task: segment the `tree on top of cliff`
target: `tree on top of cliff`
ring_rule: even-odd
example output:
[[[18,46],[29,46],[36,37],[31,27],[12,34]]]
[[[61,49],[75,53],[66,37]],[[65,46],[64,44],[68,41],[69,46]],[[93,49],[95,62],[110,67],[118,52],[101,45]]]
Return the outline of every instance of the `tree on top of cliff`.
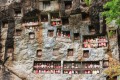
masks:
[[[120,0],[111,0],[105,4],[104,7],[105,11],[103,12],[103,16],[107,16],[106,17],[107,24],[111,22],[113,20],[115,20],[117,25],[119,25],[120,27]]]

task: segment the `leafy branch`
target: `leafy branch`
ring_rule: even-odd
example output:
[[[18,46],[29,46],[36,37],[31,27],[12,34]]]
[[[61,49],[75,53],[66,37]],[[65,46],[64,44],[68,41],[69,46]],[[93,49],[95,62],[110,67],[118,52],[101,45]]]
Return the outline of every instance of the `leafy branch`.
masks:
[[[89,5],[90,7],[91,1],[91,0],[84,0],[84,1],[88,7]]]
[[[113,20],[115,20],[117,25],[120,25],[120,0],[111,0],[104,5],[104,9],[108,9],[107,10],[103,12],[103,16],[107,17],[106,18],[107,24],[108,24]]]

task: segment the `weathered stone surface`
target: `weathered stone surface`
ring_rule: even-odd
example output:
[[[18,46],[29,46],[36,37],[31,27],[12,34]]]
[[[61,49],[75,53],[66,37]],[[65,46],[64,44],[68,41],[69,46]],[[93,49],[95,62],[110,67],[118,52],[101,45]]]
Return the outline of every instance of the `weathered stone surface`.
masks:
[[[27,29],[21,25],[22,24],[16,21],[15,23],[16,27],[16,29],[18,28],[22,29],[22,31],[21,36],[14,36],[14,53],[15,61],[12,62],[12,67],[17,73],[21,73],[26,76],[27,80],[106,80],[105,77],[103,70],[102,73],[96,75],[90,74],[71,74],[73,75],[67,74],[62,74],[64,73],[58,74],[37,74],[33,73],[33,63],[35,60],[46,61],[88,61],[96,61],[106,59],[104,60],[110,59],[111,61],[114,60],[110,58],[113,58],[118,60],[119,58],[119,54],[117,44],[117,40],[109,39],[109,45],[110,53],[106,50],[102,48],[87,48],[86,50],[87,50],[91,51],[88,53],[90,54],[89,58],[83,58],[83,50],[85,50],[83,47],[82,49],[82,36],[85,35],[89,35],[89,25],[92,24],[88,21],[82,21],[82,17],[81,13],[77,14],[73,14],[69,16],[69,25],[59,26],[62,27],[62,30],[70,30],[71,37],[73,37],[73,33],[77,32],[80,33],[80,40],[78,41],[74,41],[71,39],[59,38],[55,38],[57,37],[56,35],[57,27],[53,26],[50,25],[50,22],[43,22],[41,27],[40,25],[41,31],[39,32],[37,32],[33,29],[31,28]],[[7,34],[8,28],[1,28],[2,36],[1,38],[5,39],[7,38]],[[72,9],[74,10],[82,6],[79,6],[79,2],[78,0],[74,0]],[[63,4],[60,5],[61,11],[60,9],[61,16],[66,16],[64,8],[66,6]],[[30,41],[29,34],[31,32],[35,32],[35,39],[31,40]],[[42,49],[42,55],[39,59],[36,55],[38,49]],[[74,51],[74,52],[73,56],[67,56],[68,50],[69,49],[73,49]],[[48,34],[48,30],[54,30],[53,37],[49,37]],[[6,53],[5,52],[5,44],[6,40],[4,40],[2,41],[3,49],[2,54]],[[11,80],[22,80],[12,74],[11,76],[12,76]],[[9,37],[13,36],[13,30],[9,30],[10,35],[9,33],[8,35]],[[84,10],[80,9],[84,12],[88,12],[88,8],[87,6]],[[58,49],[58,53],[56,54],[54,54],[54,49]],[[30,3],[26,3],[26,7],[27,5],[29,10]],[[71,12],[71,9],[68,14],[67,12],[68,16]],[[98,18],[98,13],[96,15]],[[94,26],[99,24],[97,23]],[[100,21],[95,20],[98,22]],[[61,2],[64,3],[64,1]]]
[[[69,21],[70,29],[77,30],[81,29],[80,28],[82,17],[82,15],[80,14],[76,14],[74,15],[70,15]]]

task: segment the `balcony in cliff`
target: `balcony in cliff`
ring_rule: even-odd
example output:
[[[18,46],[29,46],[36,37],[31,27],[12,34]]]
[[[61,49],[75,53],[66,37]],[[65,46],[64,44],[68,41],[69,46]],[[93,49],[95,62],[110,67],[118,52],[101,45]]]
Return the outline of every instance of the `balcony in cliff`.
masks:
[[[59,37],[57,38],[61,37],[61,36],[62,31],[61,28],[57,28],[56,37]]]
[[[40,11],[36,9],[33,10],[25,14],[24,15],[22,19],[22,26],[23,26],[27,28],[34,27],[38,26],[38,28],[40,24],[41,25],[39,18],[39,15]]]
[[[59,61],[34,61],[33,68],[33,72],[36,74],[61,74],[61,62]]]
[[[83,48],[100,48],[107,49],[108,47],[108,41],[107,36],[101,34],[99,35],[84,35],[83,38]]]
[[[56,35],[57,33],[56,38],[57,41],[66,42],[71,42],[72,40],[71,39],[70,30],[61,30],[61,28],[57,28],[57,31]]]
[[[64,61],[63,64],[63,74],[100,74],[100,65],[99,61],[80,61],[82,62],[78,61]]]
[[[83,67],[82,73],[85,74],[100,74],[100,68],[101,64],[100,66],[100,61],[82,61],[82,69]]]
[[[62,26],[62,24],[60,16],[58,12],[52,12],[51,15],[51,26],[53,26],[57,27]]]
[[[70,31],[62,31],[62,34],[61,35],[63,38],[70,39]]]

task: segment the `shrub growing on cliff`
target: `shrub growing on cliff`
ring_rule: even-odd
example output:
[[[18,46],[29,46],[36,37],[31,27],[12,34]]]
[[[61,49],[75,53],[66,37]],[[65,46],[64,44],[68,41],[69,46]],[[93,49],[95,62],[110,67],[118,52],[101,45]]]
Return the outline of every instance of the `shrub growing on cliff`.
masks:
[[[117,23],[120,27],[120,0],[111,0],[105,4],[104,7],[104,8],[108,10],[103,12],[103,16],[106,16],[106,20],[108,24],[109,23],[113,20],[116,20],[116,25]]]
[[[90,7],[91,1],[91,0],[84,0],[84,1],[88,7],[89,5]]]

